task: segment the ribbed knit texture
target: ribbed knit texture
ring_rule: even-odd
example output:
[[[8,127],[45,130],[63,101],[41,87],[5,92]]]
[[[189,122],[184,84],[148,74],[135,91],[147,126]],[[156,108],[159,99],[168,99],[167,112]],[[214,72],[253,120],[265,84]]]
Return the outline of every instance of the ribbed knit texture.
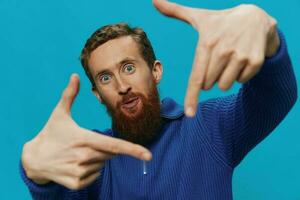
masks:
[[[129,156],[119,155],[106,162],[100,177],[92,184],[86,188],[77,191],[68,189],[55,183],[51,183],[43,186],[35,184],[27,177],[20,163],[21,174],[34,199],[38,200],[79,199],[124,200],[145,199],[173,199],[232,200],[232,177],[234,169],[242,160],[248,152],[267,136],[285,117],[297,100],[297,89],[296,82],[283,34],[279,31],[280,39],[280,46],[278,52],[271,58],[266,59],[260,72],[248,82],[243,85],[237,94],[213,99],[200,103],[195,118],[184,117],[183,108],[170,98],[162,100],[162,109],[161,116],[167,120],[160,132],[160,136],[154,143],[147,147],[151,150],[153,157],[151,161],[146,163],[147,174],[143,174],[143,162]],[[113,130],[108,130],[101,133],[113,136]]]

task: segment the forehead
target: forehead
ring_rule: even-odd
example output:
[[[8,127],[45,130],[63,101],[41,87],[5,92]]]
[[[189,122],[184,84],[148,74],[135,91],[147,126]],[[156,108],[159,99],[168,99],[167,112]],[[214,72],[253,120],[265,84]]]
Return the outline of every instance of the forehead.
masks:
[[[124,36],[122,37],[110,40],[96,48],[90,55],[89,64],[90,67],[92,72],[98,71],[104,68],[109,68],[114,66],[121,61],[127,58],[131,58],[131,59],[139,61],[141,60],[141,56],[139,52],[138,45],[131,36]]]

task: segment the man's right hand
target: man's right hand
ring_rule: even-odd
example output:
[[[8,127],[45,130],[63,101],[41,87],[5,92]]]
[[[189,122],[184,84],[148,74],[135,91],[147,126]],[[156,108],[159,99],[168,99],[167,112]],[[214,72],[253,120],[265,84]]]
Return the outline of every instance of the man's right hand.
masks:
[[[103,166],[105,161],[115,155],[120,154],[125,154],[143,160],[151,160],[151,153],[147,149],[139,145],[122,140],[96,133],[80,127],[76,123],[71,116],[71,107],[74,100],[79,91],[79,76],[75,74],[71,76],[70,81],[67,87],[64,91],[60,100],[51,115],[47,123],[36,137],[24,145],[22,155],[22,163],[27,176],[36,183],[43,184],[53,181],[70,189],[79,189],[85,187],[93,182],[100,174],[100,170]]]

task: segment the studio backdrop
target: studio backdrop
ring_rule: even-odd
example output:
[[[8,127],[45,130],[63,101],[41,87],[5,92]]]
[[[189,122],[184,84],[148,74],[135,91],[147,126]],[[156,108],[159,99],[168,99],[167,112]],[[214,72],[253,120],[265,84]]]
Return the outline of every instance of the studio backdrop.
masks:
[[[87,39],[97,28],[110,23],[126,22],[133,26],[142,27],[147,33],[153,45],[157,57],[164,64],[164,73],[159,88],[161,98],[168,96],[183,104],[198,37],[197,32],[190,26],[180,21],[165,17],[156,10],[150,0],[130,0],[126,1],[118,0],[93,0],[79,1],[55,0],[49,1],[31,0],[27,1],[9,0],[0,0],[0,92],[0,128],[1,132],[0,147],[1,162],[0,167],[0,199],[7,200],[16,199],[31,199],[30,195],[19,174],[19,165],[23,144],[34,137],[46,123],[48,118],[60,97],[62,91],[67,84],[71,73],[75,72],[79,74],[81,82],[80,92],[72,109],[73,118],[82,127],[102,130],[111,126],[110,119],[105,109],[92,94],[90,83],[80,63],[79,57],[81,50]],[[235,171],[233,181],[233,191],[234,199],[243,200],[300,200],[300,194],[300,119],[300,105],[298,101],[288,115],[278,127],[244,159]],[[285,35],[287,44],[298,82],[300,86],[300,30],[299,21],[300,0],[277,1],[261,0],[246,1],[236,0],[219,1],[215,0],[177,0],[176,2],[189,6],[211,9],[221,9],[230,8],[243,3],[249,3],[257,5],[265,10],[278,21],[278,26]],[[236,83],[231,90],[224,92],[216,87],[200,94],[199,101],[203,101],[213,97],[229,95],[238,91],[240,85]]]

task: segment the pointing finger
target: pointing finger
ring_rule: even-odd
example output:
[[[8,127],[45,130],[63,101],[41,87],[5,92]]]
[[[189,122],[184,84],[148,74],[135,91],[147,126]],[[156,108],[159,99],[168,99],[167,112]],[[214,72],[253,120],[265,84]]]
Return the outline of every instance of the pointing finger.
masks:
[[[144,147],[140,145],[136,144],[123,140],[100,134],[90,131],[87,132],[89,133],[85,133],[84,138],[84,145],[90,146],[92,148],[99,151],[103,151],[112,154],[123,154],[135,157],[135,158],[145,160],[151,160],[152,155],[151,154],[149,150],[148,150]]]
[[[210,55],[211,53],[209,49],[208,49],[203,45],[200,42],[197,47],[195,54],[195,57],[188,85],[187,93],[185,99],[185,114],[190,117],[194,116],[197,108],[198,98],[198,96],[202,87],[203,87],[206,70],[209,63]]]

